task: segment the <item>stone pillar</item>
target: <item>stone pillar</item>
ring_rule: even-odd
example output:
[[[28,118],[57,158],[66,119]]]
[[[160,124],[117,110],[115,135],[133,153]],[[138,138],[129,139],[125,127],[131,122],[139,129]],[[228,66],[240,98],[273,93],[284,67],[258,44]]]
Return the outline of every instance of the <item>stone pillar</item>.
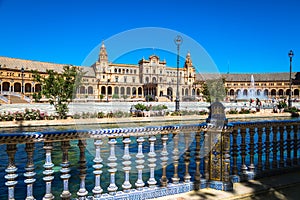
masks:
[[[122,156],[123,161],[122,163],[124,167],[123,168],[125,174],[124,183],[123,182],[122,187],[124,191],[125,192],[129,192],[132,186],[129,180],[130,174],[129,175],[131,168],[131,157],[129,151],[129,147],[130,141],[131,143],[130,137],[124,137],[123,141],[124,145],[124,153],[123,158]]]
[[[8,200],[15,200],[14,195],[15,185],[19,182],[15,180],[18,176],[17,171],[18,170],[15,164],[15,154],[17,150],[17,148],[16,144],[7,144],[6,149],[6,150],[8,157],[8,165],[4,172],[8,173],[4,176],[7,181],[6,180],[5,184],[8,188]]]
[[[110,183],[108,189],[107,189],[111,195],[115,195],[118,188],[116,184],[115,183],[115,174],[117,171],[117,157],[115,155],[115,145],[117,142],[118,141],[114,138],[110,138],[108,143],[110,147],[110,156],[108,157],[108,161],[109,163],[107,164],[109,168],[108,171],[110,174]]]
[[[148,181],[147,182],[150,188],[155,186],[157,182],[155,179],[154,173],[155,171],[156,163],[155,165],[157,158],[156,160],[156,155],[154,147],[154,144],[156,140],[156,137],[154,136],[150,136],[149,141],[150,145],[150,149],[148,155],[149,159],[148,157],[148,162],[149,162],[148,166],[150,170],[150,176]]]
[[[46,185],[46,192],[43,198],[43,200],[49,200],[54,199],[54,196],[51,191],[52,187],[51,189],[52,182],[54,178],[53,173],[54,173],[53,166],[54,168],[54,164],[52,162],[51,154],[53,149],[52,142],[44,142],[44,147],[43,147],[45,151],[45,164],[42,166],[46,169],[43,172],[44,175],[43,180],[45,181]]]
[[[35,199],[33,195],[33,183],[37,180],[33,177],[37,174],[34,171],[34,164],[33,160],[34,148],[34,143],[26,143],[25,152],[26,150],[27,156],[27,163],[25,168],[26,172],[24,174],[25,179],[24,182],[27,186],[27,193],[26,200],[33,200]]]
[[[95,186],[92,191],[94,195],[94,198],[100,198],[101,194],[103,190],[101,187],[100,181],[102,172],[102,169],[103,165],[101,164],[103,160],[101,157],[100,150],[100,148],[103,143],[101,140],[102,139],[96,139],[94,140],[95,150],[95,157],[93,161],[95,164],[93,166],[94,170],[95,169],[93,173],[94,173],[95,177]]]

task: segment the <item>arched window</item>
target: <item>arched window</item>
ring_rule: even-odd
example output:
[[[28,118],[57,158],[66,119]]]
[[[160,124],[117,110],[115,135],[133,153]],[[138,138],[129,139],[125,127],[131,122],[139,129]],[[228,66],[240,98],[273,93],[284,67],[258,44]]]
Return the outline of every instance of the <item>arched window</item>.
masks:
[[[132,95],[134,95],[135,97],[136,93],[136,88],[134,86],[132,89]]]
[[[14,84],[14,92],[21,92],[21,84],[17,82],[15,83]]]
[[[85,94],[85,88],[86,87],[82,86],[80,88],[80,94]]]
[[[31,92],[31,84],[30,83],[26,83],[25,86],[24,90],[25,88],[25,92]]]
[[[234,96],[234,90],[232,88],[229,92],[230,97],[231,96]]]
[[[131,91],[131,89],[132,88],[128,87],[126,89],[126,95],[130,95]]]
[[[123,87],[121,87],[121,95],[124,95],[125,93],[125,88]]]
[[[276,96],[276,90],[274,89],[271,90],[271,95],[274,96]]]
[[[152,79],[152,83],[156,83],[156,78],[154,76]]]
[[[112,95],[112,87],[110,86],[109,85],[107,89],[108,91],[108,95]]]
[[[10,83],[8,82],[4,82],[3,85],[3,91],[9,91],[10,89],[9,90],[10,86]]]
[[[93,94],[93,88],[94,87],[90,86],[88,88],[88,94]]]
[[[119,94],[119,89],[120,88],[116,87],[114,89],[114,94],[118,94],[117,95]]]
[[[142,88],[140,86],[138,89],[138,95],[141,96],[142,94]]]
[[[107,87],[103,86],[101,88],[101,93],[102,95],[106,95],[106,88]]]

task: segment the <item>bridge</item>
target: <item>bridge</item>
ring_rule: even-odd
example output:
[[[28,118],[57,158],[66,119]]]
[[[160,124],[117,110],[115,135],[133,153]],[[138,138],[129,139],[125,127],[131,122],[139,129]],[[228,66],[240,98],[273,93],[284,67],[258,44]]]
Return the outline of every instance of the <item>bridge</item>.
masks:
[[[29,199],[51,199],[55,198],[68,199],[150,199],[197,190],[201,193],[201,189],[208,188],[219,190],[231,191],[236,183],[299,169],[300,148],[299,137],[299,130],[300,120],[281,120],[242,122],[236,122],[220,124],[213,121],[199,124],[122,128],[82,130],[58,130],[38,132],[24,132],[0,133],[1,170],[0,183],[1,196],[11,200],[16,198]]]

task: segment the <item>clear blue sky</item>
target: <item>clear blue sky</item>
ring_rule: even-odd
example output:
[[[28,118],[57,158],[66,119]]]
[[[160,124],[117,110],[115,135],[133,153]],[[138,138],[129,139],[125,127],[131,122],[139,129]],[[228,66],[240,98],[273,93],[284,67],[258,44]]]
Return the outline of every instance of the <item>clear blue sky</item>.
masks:
[[[162,27],[182,32],[195,40],[204,47],[216,64],[220,72],[226,73],[229,67],[230,73],[261,72],[289,72],[289,62],[288,53],[291,48],[295,54],[293,61],[293,71],[300,71],[300,0],[153,0],[149,1],[145,0],[81,0],[0,0],[0,55],[4,56],[34,60],[80,65],[91,50],[103,40],[121,32],[131,29],[143,27]],[[175,57],[170,57],[170,61],[166,58],[169,65],[176,66]],[[133,60],[128,57],[127,63],[136,63],[142,58],[138,57]]]

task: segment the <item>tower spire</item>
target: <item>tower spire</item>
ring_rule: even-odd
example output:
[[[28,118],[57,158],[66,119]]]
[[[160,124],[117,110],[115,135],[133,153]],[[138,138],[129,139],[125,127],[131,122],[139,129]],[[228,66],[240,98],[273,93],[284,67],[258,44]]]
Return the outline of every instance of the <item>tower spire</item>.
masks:
[[[193,67],[192,61],[190,53],[190,52],[189,50],[186,56],[185,65],[184,63],[184,68]]]
[[[104,61],[108,62],[108,58],[106,48],[104,44],[104,41],[102,41],[102,43],[99,54],[98,61],[99,62]]]

